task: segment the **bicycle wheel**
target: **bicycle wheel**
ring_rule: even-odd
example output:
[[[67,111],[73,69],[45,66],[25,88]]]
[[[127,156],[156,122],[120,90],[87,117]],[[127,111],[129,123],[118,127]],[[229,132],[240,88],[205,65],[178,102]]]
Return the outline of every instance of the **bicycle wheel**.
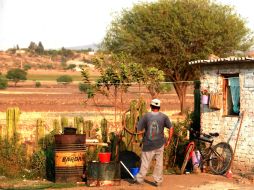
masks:
[[[185,170],[187,164],[190,158],[190,155],[194,148],[194,144],[190,144],[187,151],[186,152],[185,156],[181,169],[180,174],[183,174]]]
[[[220,142],[211,148],[211,153],[210,157],[209,164],[211,170],[214,174],[221,175],[223,174],[229,169],[233,154],[233,151],[231,147],[228,143],[222,142]]]

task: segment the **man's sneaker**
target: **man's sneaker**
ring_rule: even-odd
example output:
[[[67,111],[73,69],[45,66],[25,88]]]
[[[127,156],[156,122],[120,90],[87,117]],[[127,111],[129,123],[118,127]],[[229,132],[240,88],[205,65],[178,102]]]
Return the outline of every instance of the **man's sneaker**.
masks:
[[[158,187],[162,186],[162,182],[154,182],[154,184],[157,188]]]

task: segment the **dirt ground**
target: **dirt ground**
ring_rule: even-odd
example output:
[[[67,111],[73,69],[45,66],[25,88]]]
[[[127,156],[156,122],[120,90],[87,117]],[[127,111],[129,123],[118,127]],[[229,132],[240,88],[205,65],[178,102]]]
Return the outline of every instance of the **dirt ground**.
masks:
[[[82,190],[87,189],[108,190],[151,190],[159,189],[164,190],[253,190],[254,188],[253,177],[252,175],[252,180],[242,177],[236,174],[233,175],[233,178],[229,179],[224,176],[214,175],[206,173],[199,174],[195,174],[175,175],[164,175],[164,181],[161,187],[155,187],[151,176],[147,177],[144,185],[137,185],[130,182],[130,180],[122,180],[120,186],[115,186],[93,187],[88,187],[84,184],[79,183],[76,187],[66,188],[59,188],[65,190]],[[38,189],[35,185],[42,184],[46,184],[47,188],[42,189],[49,189],[53,190],[53,184],[46,181],[42,181],[36,180],[32,181],[28,180],[24,180],[23,182],[15,183],[11,185],[7,185],[4,180],[1,180],[0,189],[27,189],[27,187],[34,187],[31,189]]]
[[[56,84],[56,82],[42,82],[42,87],[38,88],[34,88],[34,81],[18,84],[18,87],[10,87],[4,90],[0,90],[0,111],[3,112],[10,107],[19,107],[21,111],[28,112],[70,112],[95,111],[114,110],[114,97],[112,96],[107,97],[100,95],[96,95],[94,99],[87,100],[86,95],[80,92],[78,88],[78,84],[76,83],[65,86],[61,84]],[[130,104],[131,100],[138,99],[140,95],[149,103],[151,97],[145,88],[141,88],[141,95],[139,92],[137,87],[130,87],[127,93],[122,96],[123,104],[120,103],[120,95],[118,96],[117,103],[118,108],[128,109]],[[158,95],[162,102],[161,111],[169,110],[179,110],[179,101],[175,92],[172,90],[171,92]],[[193,96],[190,89],[190,93],[186,97],[187,106],[190,110],[193,106]]]

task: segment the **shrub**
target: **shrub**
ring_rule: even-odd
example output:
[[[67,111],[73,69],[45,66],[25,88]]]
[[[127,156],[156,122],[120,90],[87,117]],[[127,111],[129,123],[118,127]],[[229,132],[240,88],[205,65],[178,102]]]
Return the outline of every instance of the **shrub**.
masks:
[[[67,75],[63,75],[59,77],[55,80],[60,83],[67,84],[71,83],[73,81],[71,76]]]
[[[79,83],[79,88],[80,92],[87,92],[87,91],[90,87],[90,85],[88,84],[83,83]]]
[[[77,67],[76,66],[75,64],[72,64],[68,65],[67,69],[72,70],[73,70]]]
[[[25,64],[23,67],[24,70],[27,71],[30,69],[31,69],[31,65],[29,64]]]
[[[159,86],[161,92],[168,92],[172,90],[172,85],[169,83],[164,83],[160,84],[160,88]]]
[[[35,81],[35,87],[37,88],[41,87],[41,82],[39,81]]]
[[[22,80],[26,80],[27,79],[26,75],[27,77],[27,72],[21,69],[17,68],[13,69],[8,70],[6,77],[6,78],[11,80],[15,83],[15,87],[17,83]]]
[[[90,84],[83,83],[79,83],[79,88],[80,92],[83,92],[87,94],[88,98],[90,98],[94,96],[95,95],[95,91],[92,85]]]
[[[6,89],[8,85],[8,81],[7,80],[4,76],[0,75],[0,89]]]
[[[14,137],[8,140],[7,139],[3,140],[0,139],[0,175],[17,178],[18,177],[22,177],[25,172],[27,162],[26,157],[26,152],[24,146],[18,143],[19,139],[17,134],[15,134]]]

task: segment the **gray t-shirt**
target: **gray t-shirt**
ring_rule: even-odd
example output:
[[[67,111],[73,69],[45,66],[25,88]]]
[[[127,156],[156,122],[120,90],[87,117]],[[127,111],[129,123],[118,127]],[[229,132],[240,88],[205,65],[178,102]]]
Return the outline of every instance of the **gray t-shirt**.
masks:
[[[149,151],[154,150],[160,148],[164,145],[165,141],[164,134],[164,127],[168,128],[168,130],[172,126],[168,116],[160,112],[149,112],[144,115],[138,123],[137,129],[140,131],[144,129],[145,129],[145,132],[143,138],[143,151]]]

